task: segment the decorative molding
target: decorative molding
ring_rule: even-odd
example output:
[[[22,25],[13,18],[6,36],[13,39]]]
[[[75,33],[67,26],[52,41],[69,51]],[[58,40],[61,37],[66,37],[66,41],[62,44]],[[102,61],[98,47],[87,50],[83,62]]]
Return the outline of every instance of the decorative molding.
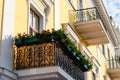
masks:
[[[40,27],[43,27],[39,29],[41,30],[41,31],[45,29],[46,28],[45,25],[46,19],[44,18],[46,18],[45,14],[34,1],[35,0],[28,0],[29,5],[28,6],[28,34],[29,32],[29,18],[30,8],[35,8],[35,12],[36,10],[38,14],[38,16],[42,16],[41,20],[40,21]],[[41,21],[42,21],[42,22],[41,23]]]
[[[44,0],[39,0],[40,4],[41,3],[44,8],[47,8],[47,5],[42,1]]]
[[[47,6],[52,7],[53,5],[51,1],[49,0],[42,0]]]
[[[84,50],[86,54],[89,58],[90,57],[92,56],[90,51],[83,45],[82,46],[83,52]]]
[[[31,8],[31,4],[42,16],[45,16],[45,13],[43,12],[42,11],[39,7],[34,1],[35,0],[31,0],[30,2],[30,6]]]
[[[76,33],[75,31],[69,23],[65,23],[61,25],[63,26],[62,27],[67,35],[76,46],[79,47],[80,50],[80,46],[79,37]]]

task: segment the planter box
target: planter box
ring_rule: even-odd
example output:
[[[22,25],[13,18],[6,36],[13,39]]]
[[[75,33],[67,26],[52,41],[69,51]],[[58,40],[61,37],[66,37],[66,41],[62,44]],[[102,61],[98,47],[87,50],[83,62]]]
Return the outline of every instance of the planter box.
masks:
[[[45,43],[52,42],[52,37],[47,37],[47,38],[43,40],[44,39],[32,38],[27,38],[23,40],[17,40],[16,39],[15,44],[17,47],[26,46],[37,44]]]
[[[35,38],[27,38],[23,40],[17,40],[16,39],[15,44],[17,47],[26,46],[27,46],[39,43],[39,39]]]
[[[57,41],[60,45],[62,49],[65,53],[66,54],[67,54],[69,58],[71,58],[76,65],[83,71],[88,71],[89,70],[87,65],[85,65],[83,64],[83,60],[79,58],[79,60],[75,54],[74,56],[74,53],[68,48],[67,47],[65,44],[65,42],[64,44],[61,40],[57,40]]]

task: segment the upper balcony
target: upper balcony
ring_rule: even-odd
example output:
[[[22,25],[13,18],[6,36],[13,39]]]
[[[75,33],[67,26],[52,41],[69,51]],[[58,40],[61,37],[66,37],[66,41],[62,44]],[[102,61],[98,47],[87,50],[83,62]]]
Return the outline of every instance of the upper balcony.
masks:
[[[107,36],[104,26],[103,21],[102,21],[100,16],[96,8],[94,6],[93,8],[89,8],[77,10],[74,12],[75,18],[76,16],[75,21],[75,27],[80,36],[83,38],[88,45],[94,45],[107,43],[109,42]]]
[[[35,79],[50,80],[58,80],[56,79],[65,80],[84,80],[84,72],[90,70],[92,67],[91,63],[86,59],[84,55],[80,53],[67,36],[62,30],[57,30],[59,31],[53,31],[51,34],[49,31],[45,31],[41,33],[38,33],[34,36],[26,37],[26,35],[23,35],[23,36],[19,34],[19,39],[18,37],[15,41],[14,54],[14,69],[17,72],[20,79],[21,80]]]
[[[120,59],[113,59],[108,61],[109,69],[107,71],[109,75],[112,80],[120,80]]]

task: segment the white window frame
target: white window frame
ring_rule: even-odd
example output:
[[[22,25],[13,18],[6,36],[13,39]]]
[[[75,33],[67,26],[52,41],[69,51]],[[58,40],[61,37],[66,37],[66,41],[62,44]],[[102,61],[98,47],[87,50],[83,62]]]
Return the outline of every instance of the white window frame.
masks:
[[[29,8],[28,11],[28,34],[29,32],[30,26],[29,25],[29,21],[30,9],[34,10],[34,12],[36,12],[39,17],[41,17],[39,21],[40,21],[39,24],[40,22],[39,27],[39,31],[43,31],[42,30],[46,29],[45,24],[45,13],[41,11],[43,10],[40,10],[40,9],[36,3],[32,0],[29,0],[28,3],[29,6],[27,7]]]
[[[44,2],[50,7],[54,6],[53,5],[53,3],[49,0],[41,0]]]

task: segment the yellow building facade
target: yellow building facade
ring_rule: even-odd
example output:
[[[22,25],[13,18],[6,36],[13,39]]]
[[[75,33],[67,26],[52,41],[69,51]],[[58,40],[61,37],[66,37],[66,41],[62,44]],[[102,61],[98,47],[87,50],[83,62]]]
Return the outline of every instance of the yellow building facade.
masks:
[[[0,35],[0,43],[1,45],[1,40],[2,30],[1,30],[2,28],[2,18],[3,12],[2,14],[3,10],[3,0],[1,0],[0,3],[1,7],[0,5],[0,13],[1,11],[0,16],[0,25],[1,23],[0,28],[0,32],[1,32]]]
[[[20,33],[24,31],[24,32],[28,33],[29,19],[30,12],[32,9],[35,13],[35,14],[39,15],[37,16],[44,19],[39,20],[42,22],[40,22],[41,26],[39,26],[43,29],[41,30],[46,29],[53,28],[53,11],[54,13],[53,8],[54,7],[53,4],[48,4],[46,3],[46,4],[38,0],[32,0],[26,1],[22,0],[24,1],[16,1],[16,5],[15,12],[16,10],[15,19],[16,23],[15,21],[15,26],[16,30],[15,28],[15,33],[21,32]],[[22,3],[23,5],[24,6],[20,7],[21,5]],[[18,29],[21,28],[21,31]],[[46,2],[48,1],[44,1]],[[21,4],[19,4],[20,2]],[[23,10],[24,8],[24,12]],[[21,16],[22,15],[24,16]],[[20,24],[22,25],[19,25]]]
[[[0,77],[1,79],[10,80],[27,80],[31,79],[32,80],[36,79],[43,80],[112,80],[109,76],[107,71],[109,67],[109,63],[108,61],[112,59],[115,59],[115,48],[116,42],[114,34],[111,30],[112,28],[111,22],[103,4],[102,0],[94,1],[96,0],[9,0],[0,0],[0,52],[0,66],[1,68],[10,73],[9,74],[4,72],[2,76],[0,72]],[[17,53],[14,50],[18,49],[16,47],[13,51],[13,48],[14,43],[13,39],[18,33],[22,33],[33,35],[37,32],[40,32],[44,30],[48,30],[52,31],[52,29],[58,30],[60,29],[64,30],[67,35],[71,40],[73,42],[86,58],[88,60],[92,63],[93,66],[91,70],[89,71],[78,73],[73,70],[72,74],[76,73],[79,77],[79,73],[83,77],[81,79],[77,77],[69,75],[67,71],[66,69],[66,71],[60,67],[59,66],[61,65],[54,66],[40,67],[36,67],[28,69],[25,69],[13,70],[16,62],[15,58]],[[22,54],[20,59],[27,60],[22,58]],[[26,47],[24,51],[27,50]],[[72,66],[68,66],[69,68]],[[22,66],[22,61],[21,64]]]

